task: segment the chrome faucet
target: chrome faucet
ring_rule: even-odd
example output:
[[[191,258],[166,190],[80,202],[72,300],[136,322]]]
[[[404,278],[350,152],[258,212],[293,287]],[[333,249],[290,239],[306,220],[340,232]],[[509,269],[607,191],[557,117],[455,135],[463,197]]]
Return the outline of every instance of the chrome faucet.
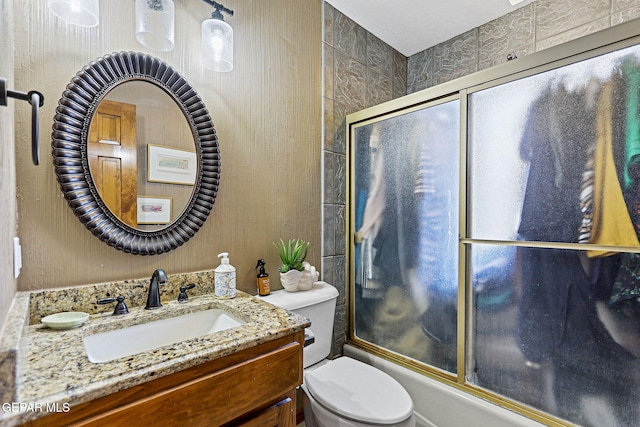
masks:
[[[145,308],[146,310],[156,309],[162,307],[160,297],[160,293],[159,286],[168,283],[168,279],[166,273],[161,269],[156,269],[153,274],[151,278],[147,302]]]

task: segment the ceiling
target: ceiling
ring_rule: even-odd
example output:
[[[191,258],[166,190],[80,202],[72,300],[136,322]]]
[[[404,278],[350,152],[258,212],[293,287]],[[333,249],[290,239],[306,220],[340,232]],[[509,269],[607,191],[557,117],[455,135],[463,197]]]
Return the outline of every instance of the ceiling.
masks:
[[[407,57],[433,46],[504,15],[533,1],[525,0],[513,5],[518,0],[325,0],[330,4],[364,28]]]

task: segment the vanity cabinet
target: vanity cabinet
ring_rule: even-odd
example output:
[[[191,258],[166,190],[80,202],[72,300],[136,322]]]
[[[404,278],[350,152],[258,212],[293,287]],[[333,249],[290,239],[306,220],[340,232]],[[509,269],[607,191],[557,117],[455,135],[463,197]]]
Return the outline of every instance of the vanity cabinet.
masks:
[[[190,426],[296,426],[296,387],[302,383],[302,352],[304,340],[303,331],[293,334],[190,368],[75,406],[67,413],[51,414],[27,424],[33,426],[94,426],[117,425]]]

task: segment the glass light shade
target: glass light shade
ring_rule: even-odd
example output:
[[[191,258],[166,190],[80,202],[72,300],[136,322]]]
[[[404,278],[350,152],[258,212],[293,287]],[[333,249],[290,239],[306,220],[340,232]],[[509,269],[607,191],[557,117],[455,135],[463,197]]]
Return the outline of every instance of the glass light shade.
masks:
[[[99,24],[99,0],[48,0],[47,3],[49,10],[56,16],[72,24],[85,27],[93,27]]]
[[[233,30],[229,24],[219,19],[207,19],[202,24],[202,36],[201,40],[202,54],[202,62],[205,67],[214,71],[223,72],[231,71],[233,67]]]
[[[152,49],[160,51],[169,51],[173,49],[174,45],[175,8],[172,0],[135,0],[136,22],[136,39],[143,45]]]

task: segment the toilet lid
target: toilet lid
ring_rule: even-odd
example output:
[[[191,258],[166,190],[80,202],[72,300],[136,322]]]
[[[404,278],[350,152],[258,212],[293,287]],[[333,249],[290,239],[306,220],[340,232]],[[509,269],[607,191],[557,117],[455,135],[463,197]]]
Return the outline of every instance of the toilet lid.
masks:
[[[316,401],[331,411],[349,419],[371,423],[384,424],[392,424],[401,422],[409,418],[413,411],[412,401],[408,393],[397,381],[387,374],[371,366],[347,357],[341,357],[305,374],[305,383],[309,392]]]

